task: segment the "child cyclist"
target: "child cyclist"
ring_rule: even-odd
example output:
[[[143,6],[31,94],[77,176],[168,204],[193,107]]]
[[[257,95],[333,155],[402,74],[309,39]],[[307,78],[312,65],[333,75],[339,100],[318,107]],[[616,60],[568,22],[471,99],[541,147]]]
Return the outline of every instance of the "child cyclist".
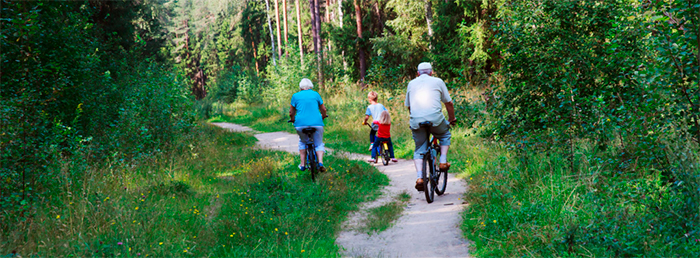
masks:
[[[393,144],[392,144],[390,132],[391,122],[391,118],[388,111],[384,110],[380,115],[378,121],[374,121],[373,124],[378,126],[378,128],[375,140],[371,148],[371,159],[368,160],[368,162],[372,163],[376,162],[377,154],[377,148],[382,142],[387,141],[388,149],[392,162],[396,162],[398,161],[394,156]]]
[[[374,91],[370,91],[367,96],[370,103],[366,110],[365,117],[363,123],[363,125],[367,124],[369,117],[372,116],[373,122],[379,121],[380,113],[387,110],[383,105],[377,102],[378,98],[378,94]],[[370,141],[370,150],[372,150],[372,145],[374,144],[378,128],[378,124],[371,123],[370,137],[369,135]]]

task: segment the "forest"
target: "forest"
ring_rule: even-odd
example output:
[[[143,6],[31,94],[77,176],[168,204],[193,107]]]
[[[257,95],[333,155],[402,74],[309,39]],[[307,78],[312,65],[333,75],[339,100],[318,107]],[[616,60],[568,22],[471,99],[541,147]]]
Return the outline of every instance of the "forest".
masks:
[[[325,183],[314,183],[296,174],[296,156],[253,148],[256,139],[244,133],[228,133],[211,127],[208,122],[223,121],[245,124],[263,132],[288,131],[289,100],[302,78],[310,78],[330,109],[326,135],[329,147],[352,152],[366,152],[366,133],[361,125],[368,91],[376,91],[394,118],[394,139],[398,158],[412,158],[413,147],[404,102],[407,83],[414,78],[420,62],[430,62],[453,96],[458,123],[453,127],[452,174],[467,181],[469,206],[461,214],[460,232],[471,242],[471,256],[667,256],[697,257],[700,251],[700,0],[685,0],[116,0],[36,1],[0,0],[0,256],[341,256],[334,237],[348,213],[380,191],[388,179],[363,162],[328,157],[337,169]],[[309,225],[304,218],[327,218],[318,225]],[[358,178],[372,178],[374,184]]]

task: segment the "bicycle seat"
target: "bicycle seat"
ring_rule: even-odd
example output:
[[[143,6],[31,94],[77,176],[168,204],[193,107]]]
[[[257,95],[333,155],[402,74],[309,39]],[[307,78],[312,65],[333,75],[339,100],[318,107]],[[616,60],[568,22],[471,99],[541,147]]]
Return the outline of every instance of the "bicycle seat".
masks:
[[[305,128],[301,130],[303,131],[302,132],[306,134],[312,134],[316,132],[316,128]]]
[[[419,126],[422,127],[431,127],[433,125],[432,122],[428,121],[424,122],[419,123]]]

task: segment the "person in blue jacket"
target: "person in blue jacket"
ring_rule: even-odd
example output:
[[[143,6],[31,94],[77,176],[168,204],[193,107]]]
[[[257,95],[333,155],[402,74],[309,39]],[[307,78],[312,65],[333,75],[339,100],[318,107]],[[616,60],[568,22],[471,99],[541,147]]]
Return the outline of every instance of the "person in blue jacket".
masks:
[[[301,132],[305,128],[315,128],[316,132],[313,135],[313,140],[316,146],[315,150],[318,158],[320,172],[325,172],[325,168],[323,164],[324,142],[323,144],[323,128],[324,126],[323,119],[327,117],[326,112],[327,112],[322,99],[318,92],[312,90],[313,84],[310,79],[304,78],[299,82],[300,91],[294,94],[291,99],[290,115],[290,119],[293,123],[299,137],[299,150],[301,163],[298,168],[302,171],[306,169],[306,144],[309,139],[307,135]]]

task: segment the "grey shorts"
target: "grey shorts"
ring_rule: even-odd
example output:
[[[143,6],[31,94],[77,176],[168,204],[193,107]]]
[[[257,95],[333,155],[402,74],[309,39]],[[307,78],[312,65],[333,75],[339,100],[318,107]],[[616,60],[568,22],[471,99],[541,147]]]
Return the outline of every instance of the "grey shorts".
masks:
[[[426,133],[426,129],[421,127],[415,130],[412,129],[412,133],[415,145],[414,155],[414,159],[423,159],[423,154],[427,153],[428,141]],[[451,138],[450,127],[446,120],[444,120],[438,125],[430,128],[430,133],[439,140],[439,145],[444,146],[449,146]]]
[[[324,151],[323,134],[324,129],[323,126],[304,126],[302,127],[295,127],[296,131],[300,138],[298,148],[299,146],[299,150],[303,150],[306,149],[306,145],[309,140],[309,137],[305,134],[301,132],[305,128],[316,128],[316,132],[312,135],[314,143],[316,147],[315,150],[318,151]]]

